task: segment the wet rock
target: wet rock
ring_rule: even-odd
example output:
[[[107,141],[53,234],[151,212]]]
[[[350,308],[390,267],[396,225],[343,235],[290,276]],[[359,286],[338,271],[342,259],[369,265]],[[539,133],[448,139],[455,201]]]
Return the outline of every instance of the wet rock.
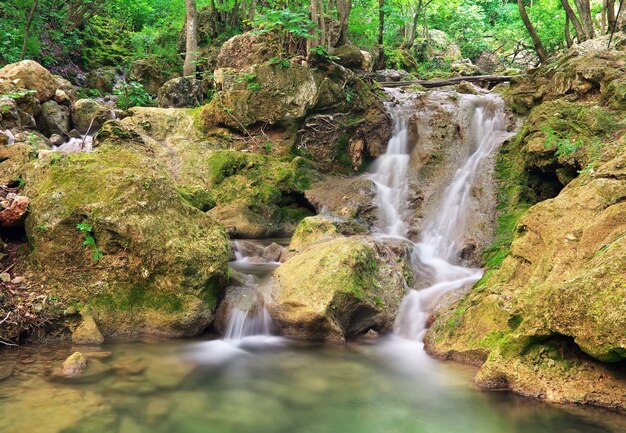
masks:
[[[9,194],[5,200],[4,199],[0,205],[0,227],[13,228],[23,226],[27,215],[30,201],[28,197],[16,195],[17,194]]]
[[[65,141],[65,139],[60,135],[56,134],[52,134],[50,137],[50,141],[53,146],[61,146]]]
[[[70,109],[64,105],[60,105],[52,99],[42,104],[41,108],[42,108],[40,120],[40,131],[47,136],[50,136],[54,134],[63,135],[67,134],[70,129]]]
[[[22,85],[27,89],[36,91],[36,97],[40,102],[44,102],[53,98],[58,85],[53,75],[46,69],[35,61],[29,60],[25,60],[17,63],[7,65],[0,69],[0,77],[9,80],[20,80]]]
[[[113,92],[113,88],[115,83],[116,75],[115,68],[111,67],[103,67],[90,71],[87,75],[85,85],[86,87],[98,90],[102,94],[109,93]]]
[[[34,169],[27,171],[26,188],[32,203],[26,230],[35,247],[31,253],[33,284],[45,275],[46,287],[58,290],[89,307],[102,335],[151,335],[176,336],[195,335],[203,331],[212,320],[218,297],[226,279],[229,248],[228,240],[221,226],[207,215],[185,203],[176,190],[171,179],[161,165],[145,154],[146,150],[122,137],[101,142],[98,153],[65,155],[62,164],[51,164],[48,158],[36,161]],[[84,221],[85,208],[91,209],[89,222],[96,243],[94,247],[82,246],[83,237],[76,228],[77,221]],[[67,268],[90,267],[90,273],[68,275]],[[42,224],[48,228],[44,233],[36,228]],[[107,174],[105,183],[102,178],[103,169]]]
[[[262,257],[264,253],[264,247],[258,243],[250,241],[243,240],[239,240],[234,242],[234,250],[235,250],[245,257]]]
[[[87,99],[80,99],[73,104],[71,112],[72,126],[82,135],[89,133],[89,134],[93,134],[100,130],[105,122],[113,118],[113,114],[110,109],[93,100]]]
[[[365,69],[365,58],[363,54],[359,48],[354,45],[344,45],[340,47],[334,48],[330,51],[330,55],[338,57],[337,59],[334,59],[335,62],[347,68],[352,69],[357,69],[361,70]]]
[[[67,377],[74,377],[80,375],[86,369],[88,360],[81,352],[76,352],[71,355],[63,362],[62,367],[62,374]]]
[[[158,90],[158,105],[162,108],[191,108],[201,106],[205,92],[203,88],[202,82],[194,78],[180,77],[168,81]]]
[[[268,307],[274,322],[285,335],[301,339],[343,342],[346,338],[360,334],[371,328],[381,332],[390,331],[402,298],[405,292],[402,258],[398,256],[384,243],[365,236],[336,239],[316,245],[289,259],[275,271],[275,281]]]
[[[0,126],[4,129],[21,128],[21,120],[18,111],[16,102],[12,98],[6,97],[1,97],[0,100],[1,115],[0,116]]]
[[[267,260],[271,262],[279,262],[284,251],[286,249],[277,243],[273,243],[264,248],[263,257]]]
[[[58,89],[55,91],[54,101],[61,105],[69,107],[72,103],[73,101],[65,91]]]
[[[82,314],[82,320],[78,327],[72,332],[72,343],[80,345],[98,345],[104,342],[104,338],[98,328],[93,316],[87,313]]]
[[[172,77],[165,73],[163,66],[158,59],[151,57],[137,60],[132,63],[129,75],[129,79],[132,81],[136,81],[142,84],[146,91],[152,95],[156,95],[163,84],[169,80]]]
[[[0,366],[0,382],[11,377],[12,376],[14,372],[14,368],[11,366],[2,365],[4,366]]]
[[[470,94],[474,95],[477,94],[477,89],[470,83],[466,81],[463,81],[456,86],[456,90],[458,93],[465,94]]]

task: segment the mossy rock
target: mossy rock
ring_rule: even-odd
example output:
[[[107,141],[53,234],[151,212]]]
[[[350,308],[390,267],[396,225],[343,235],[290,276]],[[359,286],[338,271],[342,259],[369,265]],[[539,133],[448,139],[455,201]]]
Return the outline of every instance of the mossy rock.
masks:
[[[205,329],[210,322],[220,290],[227,282],[229,243],[223,228],[209,216],[187,204],[175,189],[172,180],[157,162],[132,148],[108,144],[91,154],[51,155],[38,160],[26,175],[26,193],[32,201],[26,228],[32,251],[28,262],[32,280],[44,282],[48,291],[68,303],[76,302],[89,307],[103,335],[125,335],[152,334],[172,336],[194,335]],[[77,224],[84,224],[82,232]]]
[[[625,145],[623,137],[617,142],[607,145],[595,168],[573,180],[556,197],[530,207],[512,227],[512,244],[500,266],[490,270],[469,294],[453,307],[438,313],[426,337],[426,348],[436,355],[484,364],[477,378],[479,385],[489,388],[510,389],[526,395],[549,396],[559,401],[597,404],[623,410],[626,406],[623,394],[626,376],[615,373],[621,370],[602,363],[623,363],[626,356],[626,277],[622,271],[626,266],[626,196]],[[551,356],[552,340],[558,341],[563,353],[558,360]]]
[[[394,319],[406,290],[403,275],[402,254],[392,245],[366,237],[337,238],[314,246],[289,259],[276,270],[272,298],[268,306],[274,322],[285,335],[303,339],[342,342],[347,338],[364,333],[371,329],[385,333],[392,329]]]

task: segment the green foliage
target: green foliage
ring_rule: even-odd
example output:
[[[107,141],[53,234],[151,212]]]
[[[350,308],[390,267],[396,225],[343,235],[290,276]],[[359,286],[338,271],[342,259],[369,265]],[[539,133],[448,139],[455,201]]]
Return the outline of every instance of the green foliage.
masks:
[[[276,56],[278,57],[273,57],[269,59],[268,63],[271,65],[276,66],[282,69],[288,69],[291,65],[291,64],[288,59],[286,59],[281,56]]]
[[[148,106],[153,105],[154,102],[150,94],[146,91],[141,83],[135,82],[131,82],[127,83],[124,83],[122,87],[116,88],[113,93],[118,97],[117,104],[118,108],[127,110],[127,109],[138,106]]]
[[[77,230],[84,236],[83,244],[81,245],[91,247],[92,258],[93,262],[98,262],[103,256],[103,251],[97,247],[92,226],[84,222],[76,225]]]

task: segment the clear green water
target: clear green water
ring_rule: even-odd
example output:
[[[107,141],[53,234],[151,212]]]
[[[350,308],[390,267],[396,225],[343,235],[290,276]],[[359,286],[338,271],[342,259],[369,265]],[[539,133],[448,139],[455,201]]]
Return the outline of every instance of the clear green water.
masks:
[[[383,345],[356,344],[340,347],[284,342],[241,349],[220,342],[147,340],[137,343],[111,342],[93,350],[111,352],[100,361],[91,362],[85,377],[78,381],[53,380],[52,371],[73,351],[71,347],[31,347],[18,351],[0,350],[0,369],[13,368],[13,376],[0,382],[0,433],[77,432],[164,433],[209,432],[396,433],[431,432],[435,433],[548,432],[626,432],[626,417],[606,411],[568,406],[557,406],[500,393],[485,393],[472,389],[473,370],[453,364],[424,360],[416,362],[411,353],[402,360],[390,355],[396,348]],[[86,354],[91,350],[80,348]]]

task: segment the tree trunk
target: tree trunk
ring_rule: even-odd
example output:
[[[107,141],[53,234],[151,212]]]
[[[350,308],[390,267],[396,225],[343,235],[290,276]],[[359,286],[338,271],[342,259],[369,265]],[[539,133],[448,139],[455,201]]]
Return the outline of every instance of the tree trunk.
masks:
[[[321,30],[320,28],[319,5],[318,3],[322,0],[311,0],[309,5],[310,15],[311,19],[315,26],[311,31],[311,37],[307,41],[307,52],[310,52],[312,48],[320,45],[320,34]]]
[[[573,45],[573,42],[572,37],[570,31],[570,24],[569,15],[568,17],[566,13],[565,32],[565,38],[568,49],[569,48]]]
[[[384,7],[384,0],[379,0],[379,17],[378,38],[378,44],[381,48],[383,46],[384,32],[384,22],[385,18]]]
[[[335,46],[341,46],[347,44],[349,40],[348,33],[348,28],[349,18],[351,10],[352,4],[352,0],[337,0],[337,9],[339,24],[339,34]]]
[[[580,21],[567,0],[561,0],[561,3],[569,19],[574,26],[577,36],[578,41],[579,43],[587,40],[587,38]]]
[[[413,20],[412,20],[410,29],[409,30],[408,38],[406,39],[404,45],[403,43],[405,49],[409,50],[414,44],[417,33],[417,29],[421,11],[422,11],[422,0],[419,0],[416,10],[414,12]]]
[[[197,60],[198,42],[198,30],[197,21],[196,0],[186,0],[187,27],[186,42],[186,53],[184,62],[183,73],[184,76],[191,76],[195,77]]]
[[[587,39],[592,39],[594,36],[593,22],[590,9],[590,5],[589,0],[575,0],[576,7],[579,13],[581,23]]]
[[[616,0],[606,0],[606,16],[607,26],[606,33],[610,33],[614,27],[616,22],[615,1]]]
[[[468,76],[464,77],[458,77],[436,80],[416,80],[408,81],[386,82],[379,83],[384,87],[396,88],[412,86],[417,84],[427,88],[432,88],[448,86],[458,84],[464,81],[475,83],[488,83],[492,84],[511,81],[516,76]]]
[[[533,42],[534,47],[536,52],[539,57],[541,63],[547,62],[548,58],[547,54],[526,12],[526,10],[522,0],[517,0],[518,5],[520,14],[523,22],[526,27]]]
[[[34,0],[33,5],[29,14],[26,25],[25,24],[24,35],[23,44],[21,53],[20,57],[20,61],[24,59],[26,52],[28,39],[31,25],[38,5],[38,0]]]

